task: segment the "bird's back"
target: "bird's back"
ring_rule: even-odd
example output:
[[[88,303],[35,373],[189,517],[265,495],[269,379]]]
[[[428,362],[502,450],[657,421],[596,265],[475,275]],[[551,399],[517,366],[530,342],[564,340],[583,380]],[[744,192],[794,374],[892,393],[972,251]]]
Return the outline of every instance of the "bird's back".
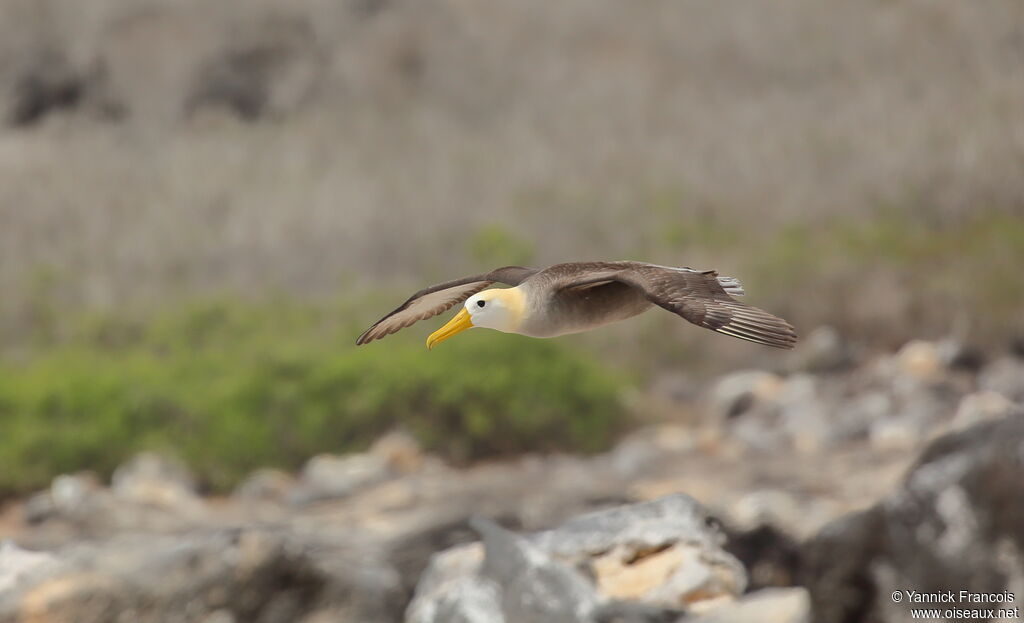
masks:
[[[602,273],[620,270],[632,263],[626,262],[586,262],[554,265],[539,272],[522,284],[531,303],[527,321],[521,329],[522,333],[535,337],[548,337],[585,331],[607,324],[630,318],[648,309],[651,305],[642,291],[617,281],[599,281],[578,286],[570,286],[575,282],[599,277]]]

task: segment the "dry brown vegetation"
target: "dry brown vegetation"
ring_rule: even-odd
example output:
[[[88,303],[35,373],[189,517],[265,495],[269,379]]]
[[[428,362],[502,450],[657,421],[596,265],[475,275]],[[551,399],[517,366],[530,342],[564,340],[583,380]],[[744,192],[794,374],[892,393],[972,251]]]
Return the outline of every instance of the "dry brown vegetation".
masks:
[[[652,0],[637,3],[606,0],[475,2],[460,0],[1,0],[0,5],[0,81],[7,124],[0,133],[0,315],[8,342],[26,334],[44,311],[58,324],[74,310],[148,306],[213,293],[262,298],[279,293],[315,297],[382,287],[396,295],[411,285],[515,261],[624,258],[707,267],[738,273],[758,302],[790,317],[803,329],[828,321],[882,340],[962,329],[986,337],[1021,327],[1022,285],[1014,281],[1024,245],[1024,7],[1018,0],[709,2]],[[643,326],[670,326],[658,318]]]

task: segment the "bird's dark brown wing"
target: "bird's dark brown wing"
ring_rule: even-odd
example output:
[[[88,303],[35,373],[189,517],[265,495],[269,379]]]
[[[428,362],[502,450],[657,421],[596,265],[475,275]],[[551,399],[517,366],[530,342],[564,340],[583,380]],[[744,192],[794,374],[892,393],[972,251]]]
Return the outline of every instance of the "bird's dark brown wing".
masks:
[[[515,286],[536,272],[536,269],[512,266],[497,269],[487,273],[450,281],[428,287],[414,294],[400,306],[376,322],[357,339],[356,344],[362,345],[396,332],[417,322],[437,315],[464,301],[474,294],[485,289],[494,283],[502,283]]]
[[[591,283],[618,281],[643,291],[647,299],[695,324],[726,335],[777,348],[792,349],[798,339],[794,328],[784,320],[765,311],[734,299],[727,291],[742,292],[738,282],[729,278],[720,278],[716,271],[701,271],[685,268],[674,268],[634,262],[595,263],[593,270],[581,270],[572,278],[564,279],[559,287],[571,289],[584,287]]]

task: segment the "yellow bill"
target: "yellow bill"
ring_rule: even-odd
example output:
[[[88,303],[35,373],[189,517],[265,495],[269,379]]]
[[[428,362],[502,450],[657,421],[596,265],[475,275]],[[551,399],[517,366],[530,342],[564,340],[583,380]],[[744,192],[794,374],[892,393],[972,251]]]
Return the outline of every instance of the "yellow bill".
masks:
[[[431,350],[434,346],[456,334],[473,327],[470,315],[464,307],[447,323],[429,336],[426,341],[426,347]]]

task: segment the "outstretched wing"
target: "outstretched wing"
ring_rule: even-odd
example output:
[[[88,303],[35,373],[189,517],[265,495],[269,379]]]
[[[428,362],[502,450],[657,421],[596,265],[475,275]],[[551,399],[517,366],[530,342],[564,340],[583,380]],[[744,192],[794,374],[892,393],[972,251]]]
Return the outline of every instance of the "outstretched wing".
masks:
[[[508,266],[483,274],[450,281],[428,287],[414,294],[400,306],[375,323],[355,340],[358,346],[394,333],[417,322],[440,314],[497,282],[515,286],[536,272],[536,269],[513,266]]]
[[[784,320],[765,311],[734,299],[729,293],[742,294],[742,288],[737,280],[719,276],[715,270],[701,271],[685,268],[676,268],[630,262],[605,264],[602,270],[581,274],[574,280],[568,280],[562,288],[583,288],[589,283],[617,281],[641,290],[647,299],[697,325],[726,335],[777,348],[792,349],[798,339],[794,328]]]

